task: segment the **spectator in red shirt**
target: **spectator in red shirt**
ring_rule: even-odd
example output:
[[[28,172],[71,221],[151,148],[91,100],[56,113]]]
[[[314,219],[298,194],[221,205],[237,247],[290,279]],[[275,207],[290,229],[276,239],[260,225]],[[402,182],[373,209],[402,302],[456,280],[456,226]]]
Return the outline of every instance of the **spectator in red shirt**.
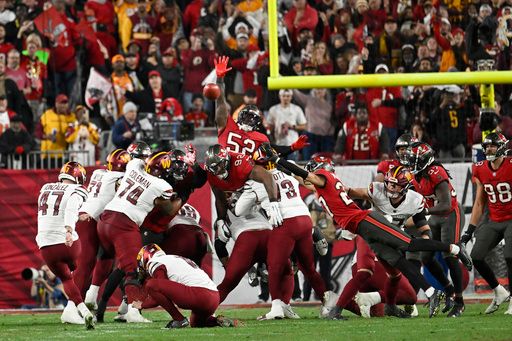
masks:
[[[19,51],[15,49],[11,49],[8,53],[6,72],[6,76],[16,82],[18,89],[25,95],[31,92],[29,79],[28,79],[26,70],[20,67],[20,61],[21,59]]]
[[[34,122],[38,121],[43,112],[44,108],[42,104],[44,85],[48,76],[46,65],[39,60],[36,55],[36,52],[40,50],[42,46],[41,38],[36,34],[32,34],[26,39],[27,49],[26,47],[27,55],[22,57],[21,67],[25,72],[29,80],[30,92],[25,94],[28,104],[32,110],[34,117]]]
[[[204,110],[203,105],[204,107],[204,100],[201,94],[194,94],[192,100],[192,106],[190,111],[186,114],[185,119],[188,122],[194,123],[195,128],[204,127],[207,125],[208,115]]]
[[[195,29],[198,25],[201,14],[201,10],[203,5],[203,0],[192,0],[187,6],[183,14],[183,27],[187,35]]]
[[[344,123],[342,128],[339,132],[334,150],[336,154],[335,158],[338,163],[342,160],[367,160],[380,158],[384,159],[388,158],[388,146],[389,144],[386,133],[383,129],[382,124],[369,119],[368,111],[365,102],[357,102],[355,106],[355,116],[353,116]]]
[[[295,0],[293,6],[284,17],[284,21],[293,41],[295,41],[300,31],[305,28],[314,31],[317,25],[319,17],[318,16],[318,12],[312,7],[308,4],[306,0]]]
[[[370,117],[373,120],[382,123],[383,127],[389,138],[389,150],[393,149],[397,138],[398,131],[397,127],[398,123],[398,109],[403,103],[400,87],[386,87],[384,88],[370,88],[366,95]],[[389,73],[389,67],[385,64],[378,64],[375,69],[375,73]]]
[[[214,46],[212,46],[205,44],[206,38],[202,29],[200,28],[196,28],[190,37],[190,48],[181,52],[181,59],[184,73],[183,94],[183,104],[186,113],[190,110],[193,93],[202,93],[202,86],[201,84],[205,77],[211,72],[214,67],[213,60],[215,56]],[[209,112],[212,107],[211,102],[206,102],[206,108]]]

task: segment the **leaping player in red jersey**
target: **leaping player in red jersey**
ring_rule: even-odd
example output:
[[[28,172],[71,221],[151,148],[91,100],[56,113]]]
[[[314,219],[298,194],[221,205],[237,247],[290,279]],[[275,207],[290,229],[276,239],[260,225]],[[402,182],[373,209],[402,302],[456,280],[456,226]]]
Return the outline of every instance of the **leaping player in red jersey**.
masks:
[[[461,214],[462,207],[457,201],[457,195],[450,181],[450,176],[443,166],[434,159],[434,151],[427,143],[417,142],[412,144],[408,151],[409,166],[410,170],[415,176],[413,183],[416,191],[424,196],[426,200],[426,215],[431,215],[427,222],[432,232],[432,239],[448,243],[459,243],[462,228],[464,224],[464,214]],[[457,258],[452,254],[445,252],[443,256],[448,266],[453,284],[446,279],[442,284],[447,295],[444,313],[449,310],[448,317],[459,317],[464,310],[463,291],[463,281],[462,272]],[[429,266],[429,270],[433,273],[436,279],[441,279],[444,273],[441,267],[436,267]],[[434,252],[424,252],[421,259],[424,264],[430,263],[434,256]],[[455,298],[451,298],[454,292]]]
[[[217,78],[217,84],[221,90],[220,96],[216,101],[215,121],[218,129],[218,143],[230,151],[245,154],[251,156],[259,148],[262,143],[269,142],[268,138],[263,132],[263,127],[260,110],[254,105],[246,105],[239,113],[236,122],[229,113],[229,106],[226,100],[224,92],[224,76],[232,69],[228,66],[229,58],[225,56],[215,59],[215,67]],[[303,148],[308,145],[306,136],[302,135],[290,146],[272,146],[281,155],[287,155]]]
[[[458,256],[468,268],[472,268],[471,262],[463,247],[453,244],[443,243],[438,241],[418,238],[413,239],[406,233],[391,223],[379,213],[360,209],[349,197],[342,182],[334,173],[324,169],[324,163],[308,163],[309,167],[305,170],[279,157],[270,149],[265,154],[271,155],[271,160],[285,168],[304,180],[305,185],[315,192],[320,202],[328,214],[332,216],[338,225],[349,232],[361,236],[381,259],[402,272],[412,284],[423,289],[429,300],[430,318],[436,313],[443,295],[441,291],[434,289],[414,266],[404,258],[403,251],[444,251]],[[332,319],[343,319],[342,315],[333,313]]]
[[[397,140],[395,144],[395,151],[398,159],[389,159],[381,161],[377,166],[377,174],[374,181],[380,182],[384,182],[385,175],[393,168],[395,168],[401,165],[404,166],[408,166],[407,150],[413,142],[418,142],[418,140],[409,133],[403,133]]]
[[[506,156],[508,141],[501,133],[489,133],[481,143],[487,160],[479,162],[473,166],[473,180],[477,188],[469,226],[466,232],[461,238],[461,242],[466,243],[471,239],[482,216],[486,204],[488,205],[490,218],[488,222],[481,224],[476,235],[476,240],[471,253],[474,266],[494,291],[495,298],[484,313],[489,314],[495,312],[501,304],[510,299],[510,294],[503,286],[499,284],[494,273],[485,260],[487,255],[501,240],[505,238],[504,254],[507,266],[509,283],[512,283],[512,157]],[[505,314],[512,315],[512,300]]]

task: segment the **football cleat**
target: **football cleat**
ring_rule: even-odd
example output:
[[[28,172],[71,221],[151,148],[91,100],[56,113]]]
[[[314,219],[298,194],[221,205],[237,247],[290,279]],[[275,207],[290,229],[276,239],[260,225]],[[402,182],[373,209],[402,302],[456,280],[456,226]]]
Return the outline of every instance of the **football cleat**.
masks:
[[[264,320],[284,319],[284,314],[283,307],[284,303],[281,300],[277,299],[272,301],[272,306],[270,312],[269,312],[264,315],[258,317],[257,320],[263,321]]]
[[[94,329],[94,323],[95,318],[92,313],[91,314],[90,312],[85,315],[84,320],[86,327],[87,331],[88,330]]]
[[[387,316],[392,316],[400,318],[409,318],[412,316],[406,312],[397,306],[398,305],[385,304],[384,310],[384,314]]]
[[[380,301],[376,301],[378,294],[378,299],[381,296],[377,293],[372,293],[374,292],[370,293],[360,293],[356,294],[355,299],[356,304],[359,306],[360,310],[361,316],[365,318],[370,318],[371,316],[370,310],[373,305],[380,303]]]
[[[501,285],[497,285],[499,286],[494,289],[495,293],[495,296],[490,304],[485,311],[486,314],[490,314],[493,313],[498,310],[499,306],[503,303],[510,299],[510,297],[508,291]]]
[[[325,319],[332,320],[340,320],[344,321],[349,319],[347,318],[342,315],[342,309],[339,307],[337,306],[335,307],[329,311],[328,315],[324,317]]]
[[[125,315],[127,314],[119,314],[119,313],[113,318],[114,322],[120,323],[124,323],[128,322],[126,321],[126,317]]]
[[[220,315],[216,317],[216,318],[218,326],[223,327],[236,327],[239,325],[239,321],[235,319],[231,319],[226,317],[222,315]]]
[[[84,320],[80,315],[76,306],[72,301],[68,301],[68,302],[62,313],[61,318],[61,322],[63,323],[76,324],[81,325],[86,324]]]
[[[150,323],[153,322],[147,319],[142,316],[139,310],[129,305],[128,307],[128,311],[124,316],[126,320],[127,323]]]
[[[128,308],[127,297],[125,296],[123,296],[121,303],[118,308],[118,311],[117,311],[119,315],[123,315],[127,313],[128,312]]]
[[[187,318],[182,319],[184,320],[179,321],[175,320],[171,320],[164,328],[165,329],[170,329],[185,328],[189,326],[189,322]]]
[[[445,297],[445,293],[437,289],[436,288],[434,292],[432,295],[428,300],[427,304],[425,304],[429,306],[429,318],[433,317],[434,316],[438,313],[441,302]]]
[[[405,305],[404,307],[404,311],[410,315],[412,317],[417,317],[419,315],[418,310],[416,305],[415,304],[413,305]]]
[[[283,302],[282,307],[282,308],[284,315],[284,317],[288,319],[300,319],[300,316],[293,311],[291,305],[289,304],[284,304]]]
[[[460,242],[456,245],[460,247],[460,250],[458,254],[457,255],[459,259],[467,269],[469,271],[471,271],[473,267],[473,265],[471,259],[467,253],[467,252],[464,245]]]
[[[325,292],[324,291],[323,302],[324,302],[321,307],[320,316],[321,318],[326,317],[329,315],[330,311],[336,307],[336,304],[339,298],[339,295],[330,290]]]
[[[449,311],[454,307],[455,303],[453,297],[447,295],[445,299],[445,305],[442,310],[442,313],[445,313]]]
[[[460,317],[465,309],[465,305],[462,303],[455,302],[450,312],[448,313],[447,317]]]

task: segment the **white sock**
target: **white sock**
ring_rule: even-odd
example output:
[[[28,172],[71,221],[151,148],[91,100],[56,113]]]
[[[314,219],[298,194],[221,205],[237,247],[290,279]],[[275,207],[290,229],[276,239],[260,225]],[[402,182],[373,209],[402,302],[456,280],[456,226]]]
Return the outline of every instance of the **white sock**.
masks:
[[[450,247],[450,253],[454,255],[457,255],[460,251],[460,247],[454,244],[451,244]]]
[[[433,287],[429,287],[426,291],[425,289],[425,295],[429,298],[434,294],[435,290]]]
[[[100,287],[101,286],[92,285],[91,285],[87,292],[88,293],[90,294],[94,302],[95,300],[96,302]]]
[[[373,306],[374,305],[381,303],[381,297],[379,293],[377,292],[369,292],[371,293],[367,293],[370,300]]]
[[[84,317],[88,314],[90,314],[90,312],[89,310],[83,302],[76,307],[82,316],[83,317]]]

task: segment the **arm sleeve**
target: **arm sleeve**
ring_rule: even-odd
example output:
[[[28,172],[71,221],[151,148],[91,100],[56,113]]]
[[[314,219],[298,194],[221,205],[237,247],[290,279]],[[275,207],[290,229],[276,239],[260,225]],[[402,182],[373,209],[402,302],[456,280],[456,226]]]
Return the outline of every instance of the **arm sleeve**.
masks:
[[[82,204],[87,198],[87,191],[83,188],[79,187],[72,193],[68,200],[64,213],[64,226],[70,226],[74,232],[76,222],[78,217],[79,210]]]
[[[415,225],[417,228],[422,226],[427,225],[427,221],[425,216],[425,212],[423,209],[422,211],[412,216]]]
[[[256,203],[257,199],[257,194],[253,191],[244,191],[240,196],[235,205],[234,212],[235,216],[243,216],[248,214]]]
[[[226,243],[224,242],[223,242],[217,238],[216,240],[215,238],[214,244],[215,250],[219,259],[221,259],[229,256],[229,254],[226,247]]]

